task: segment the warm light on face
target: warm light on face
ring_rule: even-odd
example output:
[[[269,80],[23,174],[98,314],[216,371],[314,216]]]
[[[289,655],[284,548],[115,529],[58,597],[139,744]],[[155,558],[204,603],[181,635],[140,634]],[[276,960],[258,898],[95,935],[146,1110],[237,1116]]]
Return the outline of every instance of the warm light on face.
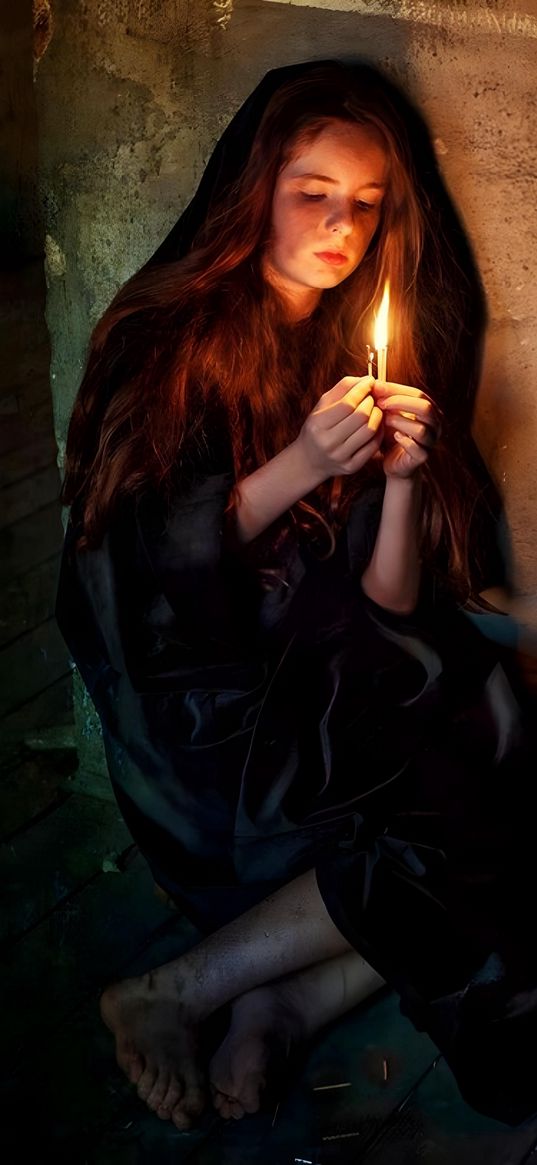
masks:
[[[382,202],[388,174],[388,158],[382,139],[368,127],[334,120],[304,144],[297,146],[278,175],[273,196],[271,234],[264,258],[264,275],[285,301],[294,319],[304,318],[315,309],[323,292],[333,290],[354,272],[366,253],[380,221]]]
[[[383,296],[378,313],[375,318],[374,337],[374,347],[377,352],[381,349],[385,349],[388,345],[388,326],[389,304],[389,281],[386,281]]]

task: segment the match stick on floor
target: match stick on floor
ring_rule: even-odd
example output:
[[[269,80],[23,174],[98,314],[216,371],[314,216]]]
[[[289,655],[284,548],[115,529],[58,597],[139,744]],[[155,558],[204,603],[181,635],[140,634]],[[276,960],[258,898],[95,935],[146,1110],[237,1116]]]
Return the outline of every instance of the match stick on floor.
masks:
[[[354,1132],[344,1133],[325,1136],[322,1137],[322,1141],[333,1141],[341,1139],[347,1139],[360,1136],[361,1135],[359,1131]]]
[[[351,1086],[351,1082],[340,1082],[342,1083],[337,1083],[318,1086],[313,1086],[313,1091],[317,1091],[332,1090],[349,1087]]]

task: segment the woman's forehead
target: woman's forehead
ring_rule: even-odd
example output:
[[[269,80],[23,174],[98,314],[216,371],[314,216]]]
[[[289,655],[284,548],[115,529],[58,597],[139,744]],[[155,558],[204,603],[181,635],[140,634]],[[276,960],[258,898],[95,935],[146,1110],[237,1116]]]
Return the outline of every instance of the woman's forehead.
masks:
[[[330,170],[353,167],[362,177],[366,172],[370,177],[372,186],[385,186],[388,169],[388,153],[386,144],[380,132],[374,126],[340,121],[332,121],[320,127],[313,136],[303,137],[295,143],[284,165],[285,171],[288,177],[303,174],[331,177]]]

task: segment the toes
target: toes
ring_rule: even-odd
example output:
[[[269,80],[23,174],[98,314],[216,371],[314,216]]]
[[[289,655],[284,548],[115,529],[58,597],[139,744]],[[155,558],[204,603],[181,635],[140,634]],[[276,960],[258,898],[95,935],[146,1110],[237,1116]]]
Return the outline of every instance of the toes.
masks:
[[[167,1107],[162,1106],[155,1110],[155,1115],[162,1121],[168,1121],[172,1119],[172,1114],[171,1110]]]
[[[216,1091],[213,1100],[214,1104],[218,1111],[223,1120],[233,1119],[241,1119],[244,1114],[245,1110],[241,1102],[236,1098]]]
[[[155,1066],[147,1064],[137,1084],[137,1092],[140,1099],[145,1102],[151,1093],[155,1085],[157,1078],[157,1070]]]
[[[220,1099],[220,1103],[219,1112],[222,1119],[227,1120],[231,1118],[232,1112],[233,1100],[230,1098],[221,1095]]]
[[[170,1075],[169,1071],[160,1070],[155,1083],[146,1101],[147,1105],[153,1112],[161,1106],[168,1091],[170,1080]]]
[[[204,1090],[197,1085],[186,1089],[183,1101],[184,1108],[194,1120],[199,1118],[205,1109],[206,1103],[206,1098]]]
[[[178,1130],[183,1131],[190,1129],[192,1125],[192,1121],[188,1114],[182,1110],[180,1103],[175,1106],[171,1113],[171,1119],[173,1123]]]
[[[197,1081],[185,1082],[185,1091],[183,1096],[173,1109],[171,1114],[171,1118],[176,1127],[183,1130],[190,1128],[192,1124],[200,1117],[204,1110],[206,1102],[205,1092],[200,1086]]]
[[[220,1111],[224,1098],[222,1093],[215,1087],[217,1086],[212,1085],[212,1100],[214,1108],[218,1111]]]
[[[157,1115],[160,1119],[167,1120],[171,1119],[172,1111],[181,1099],[183,1094],[183,1089],[182,1084],[178,1081],[176,1077],[172,1076],[168,1089],[161,1103],[156,1111]]]
[[[252,1114],[259,1111],[261,1100],[261,1095],[266,1085],[265,1071],[252,1072],[242,1081],[228,1082],[226,1088],[226,1082],[221,1079],[219,1085],[213,1080],[211,1081],[212,1101],[214,1107],[224,1119],[237,1118],[237,1104],[240,1110],[239,1119],[245,1113]]]

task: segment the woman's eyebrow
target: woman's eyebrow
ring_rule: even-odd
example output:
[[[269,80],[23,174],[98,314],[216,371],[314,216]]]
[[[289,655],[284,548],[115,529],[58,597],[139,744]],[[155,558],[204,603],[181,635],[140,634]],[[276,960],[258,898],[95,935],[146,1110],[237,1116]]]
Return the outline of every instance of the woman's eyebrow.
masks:
[[[337,180],[330,177],[326,175],[310,172],[301,172],[301,173],[293,175],[293,177],[301,178],[305,178],[328,182],[332,184],[337,184]]]
[[[291,176],[295,179],[310,179],[327,182],[334,185],[338,185],[338,180],[326,175],[310,172],[302,172]],[[367,181],[361,184],[361,188],[366,189],[374,188],[375,189],[385,189],[385,183],[372,180],[373,181]]]

